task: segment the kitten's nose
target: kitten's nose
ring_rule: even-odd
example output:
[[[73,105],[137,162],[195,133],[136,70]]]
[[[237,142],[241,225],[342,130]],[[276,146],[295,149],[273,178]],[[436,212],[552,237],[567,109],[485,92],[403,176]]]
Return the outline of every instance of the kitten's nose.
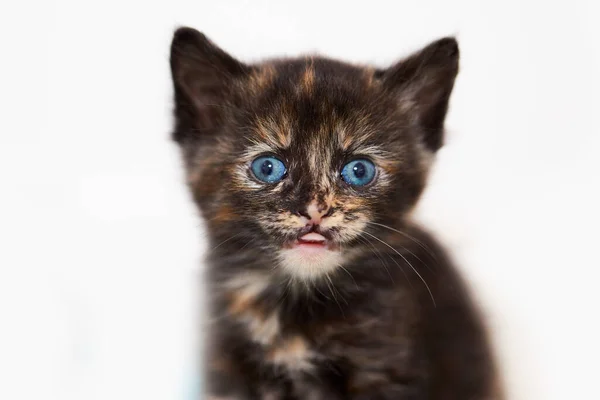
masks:
[[[309,223],[315,225],[319,225],[323,219],[331,215],[333,209],[329,205],[323,204],[319,204],[315,202],[311,202],[307,208],[305,216],[309,219]]]

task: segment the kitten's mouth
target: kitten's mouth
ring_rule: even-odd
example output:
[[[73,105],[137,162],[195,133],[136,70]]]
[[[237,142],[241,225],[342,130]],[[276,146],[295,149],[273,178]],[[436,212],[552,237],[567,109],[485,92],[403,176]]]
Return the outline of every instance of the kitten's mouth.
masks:
[[[317,248],[320,247],[326,247],[328,241],[324,236],[320,234],[315,232],[311,232],[304,235],[299,238],[298,237],[297,246],[308,246]]]
[[[299,249],[304,251],[315,252],[329,250],[336,250],[339,246],[329,239],[323,235],[319,233],[315,232],[310,232],[298,237],[298,239],[289,243],[288,247],[294,249]]]

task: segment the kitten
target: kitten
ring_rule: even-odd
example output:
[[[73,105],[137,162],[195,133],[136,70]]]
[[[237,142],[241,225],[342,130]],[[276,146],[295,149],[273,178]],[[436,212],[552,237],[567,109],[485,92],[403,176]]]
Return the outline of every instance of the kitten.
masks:
[[[403,399],[472,400],[501,398],[491,352],[482,322],[454,268],[437,242],[410,221],[410,213],[423,190],[432,156],[442,146],[443,125],[458,66],[459,50],[454,38],[443,38],[387,69],[356,66],[318,56],[267,61],[251,65],[235,60],[195,29],[181,28],[175,32],[171,49],[171,64],[175,95],[175,127],[173,136],[181,148],[191,191],[206,223],[211,247],[208,274],[211,320],[205,367],[206,396],[211,399]]]

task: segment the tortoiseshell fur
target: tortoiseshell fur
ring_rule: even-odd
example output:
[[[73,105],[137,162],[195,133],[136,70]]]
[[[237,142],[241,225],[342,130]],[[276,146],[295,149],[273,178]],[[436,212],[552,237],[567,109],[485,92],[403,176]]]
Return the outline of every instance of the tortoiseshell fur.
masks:
[[[175,93],[175,139],[181,146],[191,192],[206,222],[210,243],[208,277],[211,318],[205,365],[205,395],[210,399],[370,399],[492,400],[501,398],[491,352],[483,325],[465,287],[437,241],[410,221],[410,213],[424,188],[431,159],[442,144],[444,119],[458,67],[458,46],[453,38],[442,39],[387,69],[357,66],[317,56],[266,61],[251,65],[237,61],[192,28],[176,30],[172,45],[171,62]],[[285,252],[286,244],[310,230],[316,230],[338,245],[340,250],[322,263],[313,265]],[[358,156],[372,160],[379,170],[375,181],[363,188],[351,187],[340,179],[341,166]],[[266,154],[275,155],[286,162],[288,174],[279,184],[264,184],[253,177],[249,165],[255,157]],[[319,226],[305,226],[301,218],[309,204],[329,210]]]

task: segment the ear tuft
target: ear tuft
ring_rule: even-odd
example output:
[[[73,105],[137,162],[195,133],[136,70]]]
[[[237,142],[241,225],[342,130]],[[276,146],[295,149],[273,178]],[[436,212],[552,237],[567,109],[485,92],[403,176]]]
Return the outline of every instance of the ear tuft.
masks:
[[[441,147],[443,142],[443,126],[448,107],[449,98],[452,91],[459,66],[459,48],[456,39],[449,37],[435,41],[421,50],[380,73],[385,85],[397,95],[400,106],[410,111],[415,117],[423,132],[423,141],[430,150],[435,151]]]
[[[459,53],[459,49],[458,44],[455,38],[451,37],[447,37],[437,40],[428,46],[423,50],[425,51],[429,50],[438,60],[443,62],[448,61],[454,61],[458,64]]]

